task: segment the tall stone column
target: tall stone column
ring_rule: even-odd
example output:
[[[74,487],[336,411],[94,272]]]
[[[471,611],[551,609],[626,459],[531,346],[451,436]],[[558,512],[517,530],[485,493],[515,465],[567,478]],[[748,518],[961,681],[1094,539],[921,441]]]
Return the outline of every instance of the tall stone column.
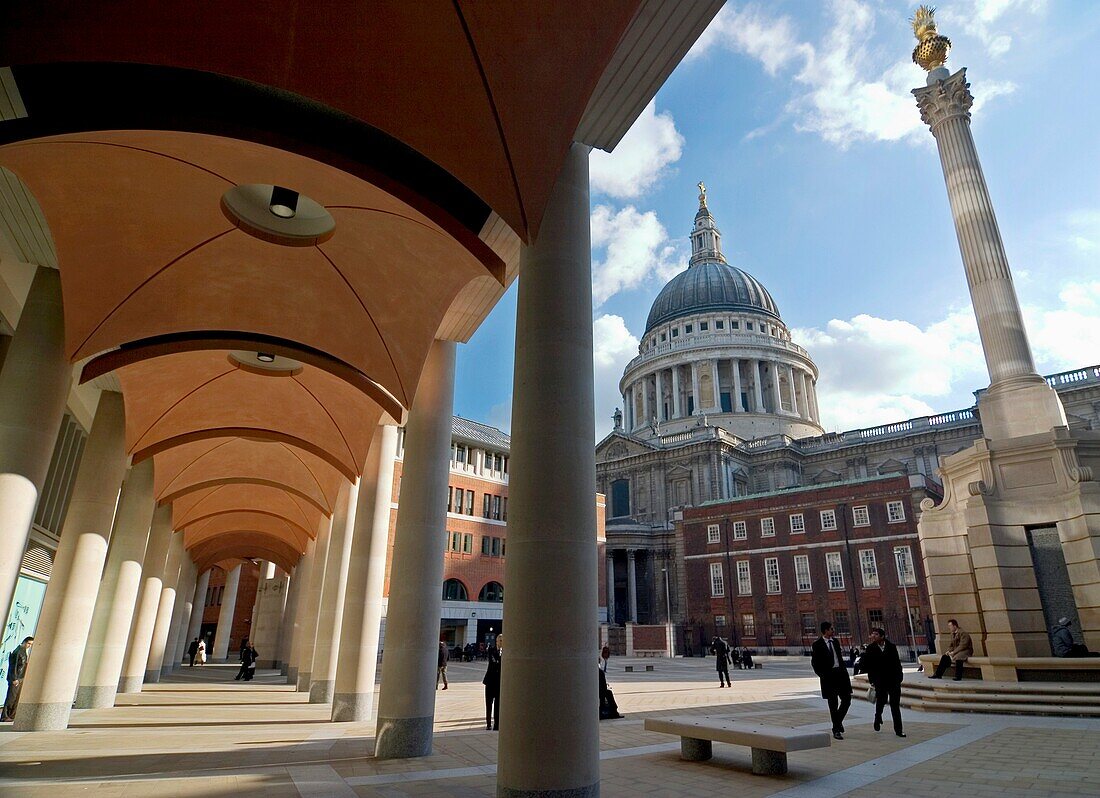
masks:
[[[264,668],[277,667],[283,618],[288,591],[288,576],[272,562],[261,562],[260,575],[257,587],[257,599],[254,607],[250,632],[251,643],[258,652],[257,667]]]
[[[343,617],[339,650],[339,660],[331,717],[334,722],[368,720],[373,710],[378,648],[393,488],[394,463],[397,449],[397,427],[381,424],[375,431],[360,484]]]
[[[776,362],[769,361],[768,365],[771,377],[769,388],[770,398],[774,407],[773,412],[780,415],[783,411],[779,383],[779,364]]]
[[[761,385],[761,361],[753,359],[749,361],[752,369],[753,395],[755,412],[764,414],[765,410]]]
[[[73,489],[36,633],[35,651],[24,684],[16,721],[18,730],[28,731],[63,729],[67,726],[105,562],[115,509],[126,467],[124,406],[121,393],[102,392]]]
[[[691,365],[691,372],[692,394],[694,407],[692,415],[700,415],[702,412],[699,389],[699,377],[698,364],[694,361]]]
[[[145,683],[156,683],[160,681],[162,667],[174,616],[178,583],[183,566],[183,559],[188,556],[183,547],[183,533],[174,533],[171,542],[165,567],[162,589],[153,630],[144,678]]]
[[[671,370],[672,374],[673,415],[673,418],[680,418],[683,416],[681,403],[680,366],[673,366]]]
[[[141,691],[163,585],[164,574],[167,556],[173,537],[171,504],[157,506],[154,511],[148,543],[142,565],[142,584],[117,692],[132,693]]]
[[[65,409],[71,378],[71,366],[65,356],[60,275],[54,268],[38,267],[0,371],[0,612],[7,618],[39,495],[43,487]]]
[[[338,655],[353,537],[359,486],[358,482],[344,484],[341,488],[333,521],[326,568],[326,578],[323,585],[311,673],[309,703],[328,703],[332,701],[338,662]]]
[[[615,624],[615,597],[614,564],[613,551],[609,548],[606,552],[606,574],[607,616],[607,621],[609,625]]]
[[[973,102],[964,68],[952,75],[942,65],[929,73],[927,86],[913,90],[923,121],[928,124],[937,144],[960,249],[991,383],[989,390],[978,400],[984,436],[994,440],[1044,432],[1067,424],[1065,413],[1055,391],[1037,374],[995,214],[970,127],[970,112]]]
[[[713,409],[717,412],[721,411],[720,383],[718,363],[717,359],[711,361],[711,367],[713,391]]]
[[[314,542],[309,541],[306,550],[291,573],[280,636],[277,656],[281,675],[285,677],[288,684],[296,683],[296,671],[293,679],[290,678],[291,667],[297,667],[293,665],[295,628],[302,606],[302,596],[307,585],[302,584],[308,580],[308,564],[306,560]]]
[[[449,469],[445,455],[450,444],[454,381],[455,343],[436,340],[425,364],[408,417],[402,478],[402,493],[395,535],[377,727],[375,756],[382,759],[424,756],[431,753],[444,560],[439,546],[446,523],[446,499]],[[511,486],[516,484],[515,449],[512,453]]]
[[[742,390],[740,372],[740,361],[735,358],[730,360],[731,373],[732,377],[732,404],[734,412],[743,412],[744,408],[741,402],[741,396]]]
[[[792,367],[788,365],[785,368],[791,401],[791,412],[797,416],[801,415],[800,406],[797,396],[795,384],[794,372]]]
[[[79,677],[75,709],[113,706],[127,646],[127,639],[135,612],[142,574],[142,563],[148,541],[155,503],[153,496],[153,462],[151,458],[132,466],[123,484],[107,562],[104,570]]]
[[[636,572],[636,551],[630,548],[627,552],[628,606],[628,620],[633,623],[637,623],[638,618],[637,613],[637,595]]]
[[[191,614],[188,625],[186,639],[187,645],[200,636],[202,620],[205,608],[211,570],[207,569],[198,578],[193,595]]]
[[[228,659],[229,644],[232,633],[232,626],[236,605],[242,564],[239,563],[228,572],[222,596],[211,659],[216,662],[222,662]]]
[[[573,143],[549,200],[536,242],[522,249],[517,318],[508,545],[505,574],[508,591],[503,624],[507,641],[503,656],[497,794],[511,798],[530,796],[597,796],[599,790],[598,683],[592,671],[591,653],[597,650],[597,555],[593,493],[595,482],[590,228],[587,147]]]
[[[308,692],[311,681],[311,673],[316,637],[317,620],[319,615],[322,589],[326,575],[327,558],[333,518],[321,520],[314,549],[309,588],[301,624],[296,627],[296,638],[301,637],[301,644],[296,683],[296,692]]]
[[[655,373],[655,404],[656,402],[655,414],[657,421],[664,421],[664,411],[662,377],[662,371],[658,369]]]
[[[649,425],[652,421],[652,415],[649,404],[649,376],[647,375],[642,377],[640,381],[641,385],[642,395],[643,414],[644,418],[643,425]]]
[[[166,675],[178,668],[182,659],[182,651],[186,644],[186,634],[192,608],[192,598],[196,582],[195,565],[189,554],[185,550],[182,554],[181,566],[176,588],[175,607],[161,668],[162,675]]]

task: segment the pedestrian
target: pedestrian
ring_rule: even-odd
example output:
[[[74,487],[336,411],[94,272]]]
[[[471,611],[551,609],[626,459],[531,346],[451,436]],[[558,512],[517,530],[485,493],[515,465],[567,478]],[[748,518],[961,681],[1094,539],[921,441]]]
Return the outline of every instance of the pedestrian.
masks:
[[[249,656],[250,648],[248,638],[243,638],[239,654],[239,659],[241,664],[237,674],[235,675],[234,680],[240,680],[244,678],[248,669],[247,661]]]
[[[490,646],[487,653],[488,665],[483,681],[485,691],[486,729],[495,731],[499,729],[499,707],[501,664],[501,652],[494,641]]]
[[[0,715],[0,721],[10,721],[14,719],[28,662],[31,649],[35,638],[28,635],[21,644],[11,651],[8,659],[7,680],[7,691],[2,711]]]
[[[243,681],[250,681],[254,678],[258,655],[257,650],[249,643],[246,648],[242,651],[242,666],[244,669]]]
[[[715,636],[712,641],[710,648],[710,652],[716,655],[716,667],[720,682],[720,687],[731,687],[729,672],[729,646],[722,638]]]
[[[820,624],[821,635],[812,645],[811,663],[814,671],[819,677],[822,698],[827,700],[831,716],[833,737],[838,740],[843,740],[843,721],[851,704],[852,686],[839,642],[835,639],[832,623],[825,621]]]
[[[189,643],[188,649],[189,667],[194,667],[196,657],[198,652],[199,644],[199,638],[197,637]]]
[[[751,650],[747,647],[742,650],[742,668],[749,670],[753,669],[754,665]]]
[[[956,619],[949,619],[948,624],[951,635],[951,643],[949,649],[941,658],[933,674],[928,677],[934,679],[940,679],[949,666],[954,662],[954,681],[961,681],[965,662],[973,653],[973,647],[971,636],[961,629]]]
[[[1090,652],[1086,646],[1074,641],[1070,627],[1073,621],[1067,617],[1062,617],[1052,629],[1051,633],[1053,652],[1056,657],[1100,657],[1100,653]]]
[[[448,659],[448,650],[446,644],[440,640],[437,663],[437,681],[436,686],[438,690],[440,678],[442,678],[443,686],[443,690],[448,690],[448,683],[446,670]]]
[[[600,700],[599,715],[600,719],[617,719],[625,717],[619,712],[617,703],[607,682],[607,672],[609,663],[610,651],[609,647],[605,645],[601,650],[598,662],[599,672],[599,694]]]
[[[206,654],[206,647],[205,640],[200,639],[196,651],[196,657],[197,663],[201,666],[205,665],[207,659]]]
[[[878,732],[881,727],[883,710],[887,703],[890,705],[894,731],[898,737],[907,737],[903,730],[900,706],[901,687],[903,678],[903,672],[899,654],[896,645],[889,641],[883,627],[871,628],[871,641],[861,660],[861,666],[875,690],[875,706],[874,729]]]

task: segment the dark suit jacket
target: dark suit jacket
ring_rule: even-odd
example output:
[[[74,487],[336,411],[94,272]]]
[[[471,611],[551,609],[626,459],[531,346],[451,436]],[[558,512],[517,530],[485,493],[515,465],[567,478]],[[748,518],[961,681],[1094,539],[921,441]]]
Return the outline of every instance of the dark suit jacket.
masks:
[[[819,676],[822,698],[826,699],[844,695],[850,696],[852,691],[850,679],[846,667],[836,668],[833,655],[830,651],[830,642],[838,662],[845,663],[845,658],[835,637],[830,641],[821,637],[813,643],[811,661],[815,673]]]
[[[26,649],[23,645],[19,645],[9,654],[9,663],[8,672],[6,677],[9,682],[22,680],[24,678],[28,660]]]
[[[500,690],[501,666],[501,657],[498,649],[494,646],[488,650],[488,665],[486,673],[483,679],[483,684],[486,688],[488,694],[498,695]]]
[[[903,678],[903,673],[898,650],[892,642],[886,641],[882,650],[875,644],[869,645],[863,660],[863,669],[868,675],[869,681],[879,689],[900,685]]]

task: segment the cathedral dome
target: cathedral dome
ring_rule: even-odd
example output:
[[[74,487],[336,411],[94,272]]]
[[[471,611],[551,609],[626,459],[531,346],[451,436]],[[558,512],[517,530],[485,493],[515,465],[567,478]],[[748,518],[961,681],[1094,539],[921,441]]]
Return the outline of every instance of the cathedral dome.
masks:
[[[687,270],[675,276],[660,292],[653,303],[646,324],[646,333],[661,324],[680,317],[713,311],[743,311],[763,313],[779,319],[779,310],[766,288],[751,275],[718,259],[707,259],[689,266]]]

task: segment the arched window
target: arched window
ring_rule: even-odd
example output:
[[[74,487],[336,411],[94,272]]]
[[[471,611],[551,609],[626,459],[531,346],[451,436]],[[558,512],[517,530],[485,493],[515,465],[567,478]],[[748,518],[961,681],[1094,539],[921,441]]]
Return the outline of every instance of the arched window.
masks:
[[[468,597],[467,591],[464,585],[458,579],[449,579],[444,582],[442,598],[446,600],[467,601]]]
[[[482,588],[479,594],[478,601],[483,602],[503,602],[503,586],[499,583],[494,581],[490,581]]]

